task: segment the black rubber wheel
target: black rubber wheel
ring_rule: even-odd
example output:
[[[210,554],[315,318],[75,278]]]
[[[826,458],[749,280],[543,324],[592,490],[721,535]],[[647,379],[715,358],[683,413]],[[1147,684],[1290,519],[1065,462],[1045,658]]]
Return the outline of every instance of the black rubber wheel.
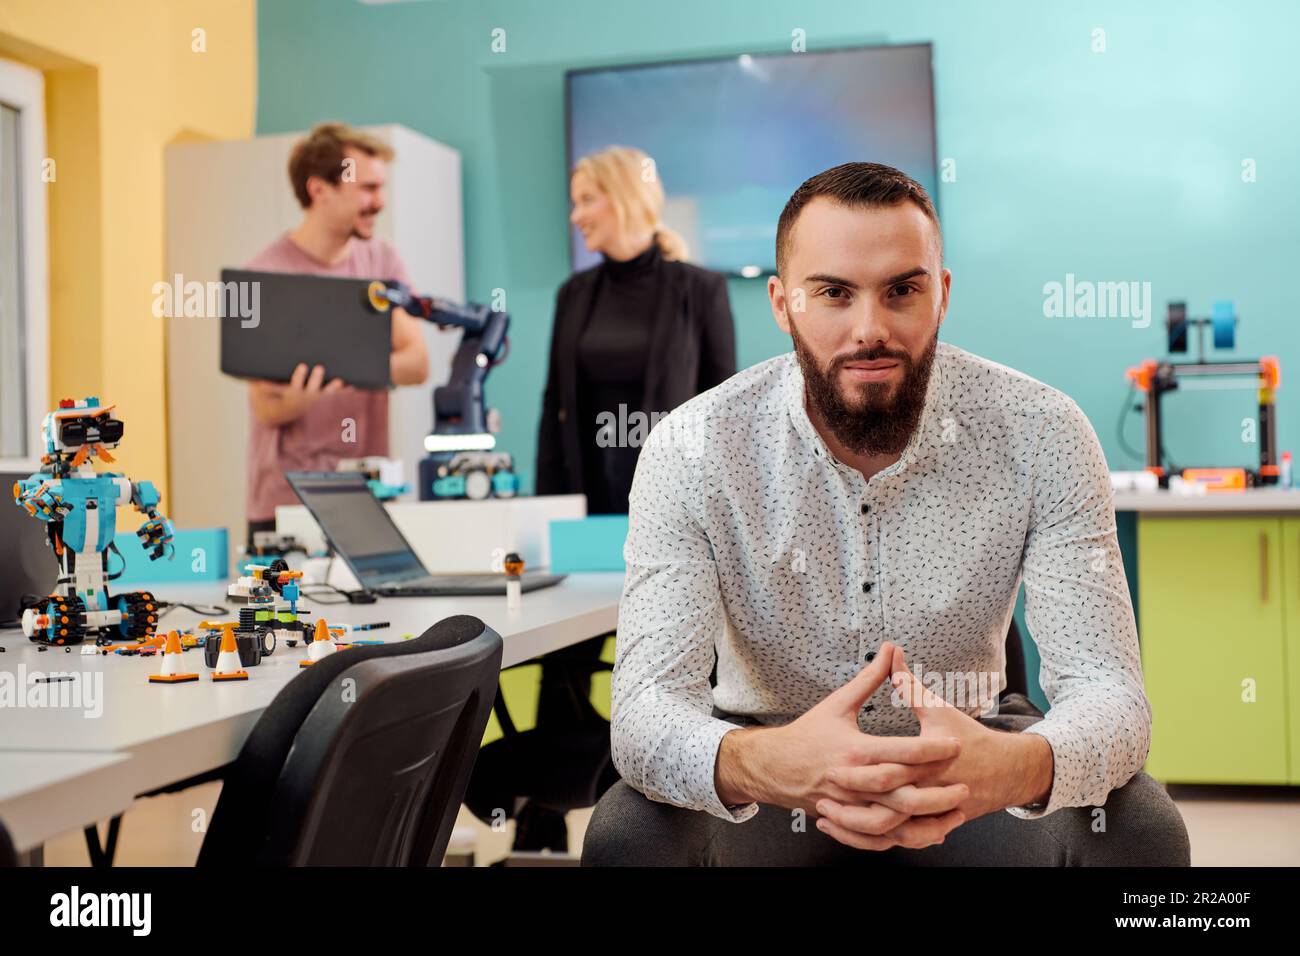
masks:
[[[70,646],[82,643],[86,635],[85,614],[85,603],[79,596],[64,597],[52,596],[43,602],[45,613],[50,616],[53,626],[30,637],[34,643]]]
[[[117,605],[122,614],[122,622],[117,626],[124,637],[138,640],[152,636],[156,627],[158,616],[157,604],[149,592],[132,592],[118,596]]]
[[[280,572],[290,570],[287,561],[283,558],[277,558],[271,562],[268,569],[264,574],[264,578],[273,591],[278,594],[282,593],[282,586],[277,579]]]

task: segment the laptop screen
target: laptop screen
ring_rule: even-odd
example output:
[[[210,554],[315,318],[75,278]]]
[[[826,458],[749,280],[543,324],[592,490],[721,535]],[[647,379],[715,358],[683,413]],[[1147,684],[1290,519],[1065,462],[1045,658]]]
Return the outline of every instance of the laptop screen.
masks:
[[[368,589],[425,576],[427,572],[380,502],[373,495],[364,476],[356,473],[304,472],[287,472],[286,477],[298,496],[311,513],[334,548],[347,562],[363,587]]]

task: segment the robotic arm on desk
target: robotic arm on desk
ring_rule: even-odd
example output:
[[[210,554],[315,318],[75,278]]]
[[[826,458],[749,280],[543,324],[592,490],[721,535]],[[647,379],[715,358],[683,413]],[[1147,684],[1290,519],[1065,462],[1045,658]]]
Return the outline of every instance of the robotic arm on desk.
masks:
[[[368,305],[379,313],[398,306],[414,317],[446,327],[458,327],[465,331],[453,360],[448,383],[433,389],[433,429],[425,440],[426,457],[420,463],[419,499],[513,497],[519,485],[510,454],[495,451],[495,435],[485,403],[484,386],[489,370],[502,363],[509,351],[509,314],[480,304],[458,304],[435,297],[416,295],[403,283],[375,281],[367,289]]]

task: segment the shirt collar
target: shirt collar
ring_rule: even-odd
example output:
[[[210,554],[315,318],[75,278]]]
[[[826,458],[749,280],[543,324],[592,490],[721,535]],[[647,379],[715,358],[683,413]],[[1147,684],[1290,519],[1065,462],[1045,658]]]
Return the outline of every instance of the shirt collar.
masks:
[[[818,460],[842,468],[851,468],[836,459],[810,420],[805,403],[805,381],[797,354],[793,351],[788,354],[787,374],[785,380],[785,402],[795,429],[808,443]],[[942,389],[942,368],[945,363],[945,345],[941,342],[937,344],[922,412],[912,436],[897,462],[877,474],[888,477],[902,471],[916,458],[936,415]]]

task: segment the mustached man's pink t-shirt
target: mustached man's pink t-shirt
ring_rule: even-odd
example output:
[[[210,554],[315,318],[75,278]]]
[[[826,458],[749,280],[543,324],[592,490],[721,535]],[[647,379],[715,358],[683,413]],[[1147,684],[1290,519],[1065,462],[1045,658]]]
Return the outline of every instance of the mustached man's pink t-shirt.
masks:
[[[275,506],[300,503],[284,477],[284,471],[333,471],[340,459],[388,455],[388,391],[345,389],[341,393],[321,396],[298,420],[282,426],[264,425],[250,409],[247,516],[249,521],[273,520]],[[410,285],[406,269],[396,250],[381,237],[368,240],[351,239],[349,253],[337,263],[327,265],[306,253],[285,234],[270,244],[249,262],[245,268],[260,271],[396,280]],[[328,368],[324,371],[327,384],[332,377]]]

